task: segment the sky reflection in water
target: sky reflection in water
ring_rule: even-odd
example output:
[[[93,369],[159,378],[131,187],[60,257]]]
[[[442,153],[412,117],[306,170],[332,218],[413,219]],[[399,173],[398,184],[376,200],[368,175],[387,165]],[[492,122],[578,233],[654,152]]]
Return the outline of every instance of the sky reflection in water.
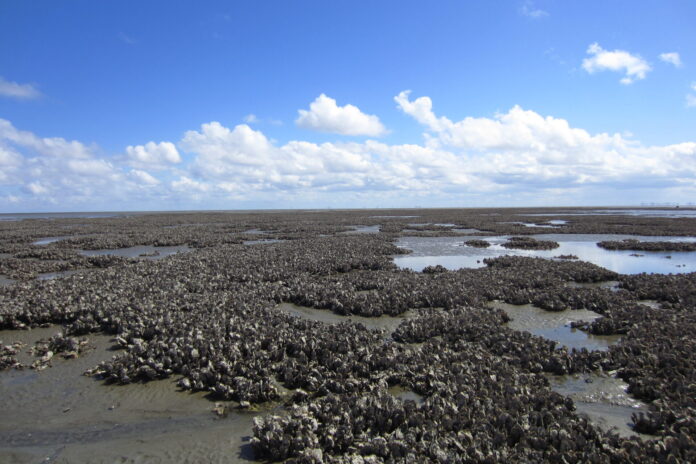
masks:
[[[509,236],[485,237],[468,237],[464,239],[460,237],[403,237],[397,242],[398,246],[412,250],[413,254],[394,257],[394,262],[399,267],[420,271],[427,266],[441,265],[450,270],[484,267],[483,259],[507,255],[551,258],[561,255],[576,255],[580,259],[622,274],[651,273],[684,273],[696,271],[696,252],[640,252],[617,250],[605,250],[597,246],[597,242],[604,240],[622,240],[626,238],[633,238],[644,241],[696,241],[696,237],[645,237],[622,235],[584,234],[543,234],[533,236],[540,240],[553,240],[559,243],[560,247],[553,250],[510,250],[501,246]],[[486,240],[493,245],[488,248],[476,248],[462,245],[465,241],[476,238]],[[643,256],[630,256],[637,253]]]

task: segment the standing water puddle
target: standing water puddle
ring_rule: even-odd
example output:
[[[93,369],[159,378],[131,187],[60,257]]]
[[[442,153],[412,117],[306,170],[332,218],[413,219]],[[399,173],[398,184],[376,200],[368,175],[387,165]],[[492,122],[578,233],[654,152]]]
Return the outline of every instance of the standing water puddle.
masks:
[[[488,304],[492,307],[502,309],[510,316],[511,320],[507,324],[511,329],[528,332],[555,341],[568,348],[595,350],[605,351],[619,340],[620,336],[601,336],[589,334],[581,330],[570,327],[570,323],[581,321],[590,322],[602,316],[592,311],[584,310],[547,311],[530,304],[526,305],[514,305],[498,301]]]
[[[631,415],[636,412],[647,412],[647,405],[631,397],[626,392],[627,384],[617,378],[604,375],[590,374],[566,376],[556,376],[548,374],[552,390],[572,398],[578,413],[587,415],[593,424],[605,430],[612,429],[622,436],[636,435],[631,426]],[[589,310],[569,310],[558,312],[550,312],[531,305],[511,305],[503,302],[493,301],[490,306],[502,309],[513,319],[506,325],[513,329],[526,331],[556,341],[569,348],[595,350],[606,350],[619,340],[620,336],[595,336],[570,327],[571,322],[583,320],[588,322],[602,316]]]
[[[606,375],[590,374],[562,376],[548,375],[552,390],[569,397],[573,400],[578,413],[587,415],[594,424],[605,430],[612,429],[622,436],[627,437],[636,435],[646,437],[650,436],[639,434],[633,430],[631,416],[635,413],[649,411],[646,404],[629,396],[626,392],[627,384],[620,379]]]
[[[638,257],[636,252],[627,250],[606,250],[597,246],[597,242],[608,240],[620,240],[632,238],[644,241],[695,241],[696,237],[645,237],[622,235],[583,234],[542,234],[532,236],[539,240],[549,240],[558,242],[560,246],[552,250],[529,250],[507,249],[501,246],[510,238],[506,236],[487,237],[483,236],[471,236],[467,239],[479,239],[488,241],[492,245],[487,248],[477,248],[464,245],[460,237],[401,237],[396,244],[400,247],[412,250],[413,254],[396,256],[393,260],[398,267],[420,271],[427,266],[441,265],[450,270],[465,268],[476,268],[485,266],[483,259],[509,255],[514,256],[541,257],[550,259],[560,255],[574,255],[583,260],[622,274],[653,273],[686,273],[696,271],[696,252],[640,252]]]
[[[380,232],[380,225],[374,225],[370,226],[362,225],[352,225],[347,227],[354,229],[340,233],[344,234],[375,234]]]
[[[549,220],[549,224],[539,224],[535,223],[519,222],[501,222],[501,224],[513,224],[522,225],[526,227],[547,228],[560,228],[560,224],[551,224],[550,221]]]
[[[89,250],[81,250],[80,253],[85,256],[97,256],[110,255],[131,258],[142,258],[156,260],[181,252],[187,252],[192,250],[187,245],[171,246],[160,246],[142,245],[127,248],[113,249]]]
[[[389,393],[396,398],[402,401],[413,401],[418,405],[423,404],[424,400],[423,396],[410,390],[404,388],[400,386],[393,386],[388,389]]]
[[[57,236],[55,237],[48,237],[40,239],[31,243],[34,245],[45,245],[74,237],[75,236]]]
[[[576,210],[571,210],[562,212],[546,213],[535,213],[519,214],[523,216],[577,216],[600,215],[621,215],[645,217],[664,218],[691,218],[696,217],[696,209],[686,209],[675,208],[671,209],[602,209],[586,210],[579,212]]]
[[[453,228],[452,231],[455,232],[463,234],[474,234],[483,232],[484,231],[474,228]]]
[[[291,303],[281,303],[276,308],[293,316],[328,324],[337,324],[343,322],[349,322],[360,323],[369,329],[384,329],[389,334],[393,333],[403,320],[414,317],[410,310],[398,316],[393,316],[367,317],[354,315],[348,316],[344,316],[333,313],[332,311],[296,305]]]

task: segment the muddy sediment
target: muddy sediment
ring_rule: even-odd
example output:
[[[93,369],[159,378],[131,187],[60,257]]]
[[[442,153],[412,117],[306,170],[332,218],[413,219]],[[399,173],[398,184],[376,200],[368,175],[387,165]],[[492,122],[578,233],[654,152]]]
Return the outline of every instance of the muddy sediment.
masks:
[[[566,210],[481,210],[322,211],[318,212],[157,214],[126,217],[7,221],[0,222],[0,272],[12,281],[0,287],[0,390],[7,412],[0,420],[0,460],[12,462],[196,462],[280,461],[297,462],[594,462],[687,462],[696,460],[695,372],[696,280],[693,273],[624,275],[579,259],[552,259],[564,251],[562,237],[588,233],[689,238],[696,229],[696,218],[631,216]],[[424,273],[396,267],[393,256],[408,256],[409,250],[395,245],[407,233],[451,241],[453,252],[492,252],[475,267],[452,270],[433,261]],[[531,236],[554,225],[553,241],[562,244],[547,257],[497,256],[495,236],[518,236],[527,253],[551,246]],[[487,248],[463,247],[467,234],[474,230],[477,238],[494,244]],[[36,278],[45,273],[63,273],[48,281]],[[554,214],[541,223],[535,214]],[[255,234],[264,242],[247,244]]]

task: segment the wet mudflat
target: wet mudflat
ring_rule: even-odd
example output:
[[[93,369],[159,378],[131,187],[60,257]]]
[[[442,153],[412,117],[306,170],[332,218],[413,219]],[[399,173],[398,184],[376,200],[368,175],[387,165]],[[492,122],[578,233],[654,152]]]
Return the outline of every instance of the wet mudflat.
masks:
[[[594,335],[572,327],[571,323],[582,321],[591,322],[601,317],[598,313],[584,309],[569,310],[557,312],[544,310],[531,304],[523,305],[513,305],[498,301],[490,302],[490,307],[502,309],[511,319],[506,325],[515,330],[521,330],[558,342],[560,346],[564,346],[570,349],[581,349],[606,351],[609,347],[617,342],[620,337],[615,335]]]
[[[642,435],[633,430],[632,423],[632,414],[648,412],[647,404],[632,397],[626,392],[628,385],[616,377],[606,374],[577,374],[569,376],[548,376],[552,389],[557,392],[573,399],[575,406],[580,413],[587,414],[594,423],[606,430],[612,430],[624,437],[639,436],[644,439],[649,439],[650,435]]]
[[[5,413],[0,418],[0,462],[290,462],[693,462],[696,458],[696,419],[693,408],[696,362],[696,280],[685,254],[616,255],[595,245],[599,240],[634,238],[644,241],[692,240],[696,226],[689,218],[566,210],[481,210],[245,212],[212,212],[0,221],[0,271],[9,281],[0,288],[0,395]],[[471,267],[432,261],[413,271],[394,265],[401,258],[459,258],[469,257]],[[501,246],[514,235],[523,237],[515,246],[544,248],[549,240],[560,243],[556,249],[509,249]],[[470,238],[491,241],[488,249],[461,245]],[[642,263],[645,274],[624,264],[629,258]],[[620,256],[617,265],[593,254]],[[667,262],[664,268],[650,261],[650,255]]]
[[[575,406],[580,413],[586,414],[592,422],[606,430],[613,430],[622,436],[629,437],[637,434],[632,427],[632,417],[634,413],[647,411],[648,405],[626,394],[627,384],[614,376],[595,374],[560,376],[548,375],[553,390],[573,399]],[[511,319],[506,325],[515,330],[520,330],[558,342],[559,346],[578,350],[582,349],[606,351],[620,340],[619,335],[594,335],[572,327],[572,323],[581,321],[590,322],[601,317],[598,313],[584,309],[571,310],[558,312],[546,311],[533,305],[512,305],[498,301],[490,302],[490,307],[503,309]]]
[[[0,375],[0,395],[3,399],[3,413],[0,417],[0,462],[34,463],[46,461],[63,463],[78,462],[248,462],[254,454],[248,447],[253,417],[259,413],[233,412],[222,419],[210,413],[215,403],[206,398],[204,393],[181,393],[174,378],[126,385],[106,385],[82,373],[118,354],[118,346],[110,335],[89,335],[89,349],[77,359],[67,360],[54,357],[51,367],[38,371],[29,368],[5,372]],[[0,339],[5,345],[20,342],[26,343],[18,359],[28,365],[33,357],[26,353],[37,340],[48,338],[61,330],[56,327],[19,331],[0,331]]]

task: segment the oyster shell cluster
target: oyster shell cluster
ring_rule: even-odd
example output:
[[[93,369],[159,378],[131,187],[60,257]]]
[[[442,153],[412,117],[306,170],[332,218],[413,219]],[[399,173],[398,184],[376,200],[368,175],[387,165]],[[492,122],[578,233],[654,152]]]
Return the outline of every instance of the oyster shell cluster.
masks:
[[[539,233],[534,228],[509,223],[530,211],[458,210],[425,211],[413,227],[412,211],[383,213],[357,212],[230,214],[218,213],[147,215],[121,218],[38,221],[0,224],[0,272],[20,281],[0,288],[0,330],[17,330],[53,324],[62,326],[63,333],[36,345],[37,367],[49,366],[53,355],[76,356],[87,346],[82,337],[94,332],[113,335],[118,354],[87,373],[115,385],[175,377],[181,390],[209,392],[219,416],[230,414],[230,402],[245,410],[274,401],[285,405],[283,411],[257,418],[252,443],[259,459],[293,462],[696,462],[696,409],[696,275],[621,275],[582,261],[505,256],[486,260],[484,268],[453,271],[434,265],[420,273],[396,268],[391,256],[408,252],[393,245],[401,234],[463,235],[454,228],[486,230],[490,235]],[[634,430],[652,436],[627,438],[599,428],[577,412],[572,400],[552,391],[545,375],[611,371],[629,384],[629,394],[650,404],[649,412],[633,417]],[[576,326],[591,333],[623,336],[607,351],[570,350],[544,338],[508,328],[505,312],[486,306],[492,300],[535,305],[551,312],[590,308],[602,317]],[[602,216],[569,216],[557,233],[628,232],[677,236],[694,232],[694,222],[638,217],[629,228],[624,217]],[[393,332],[369,328],[359,322],[323,323],[287,314],[276,307],[285,302],[349,316],[396,317],[411,312]],[[188,246],[192,250],[154,261],[148,255],[129,258],[111,256],[85,257],[80,251],[140,246]],[[16,357],[19,347],[0,345],[0,369],[21,368]],[[47,281],[32,280],[39,272],[81,269],[85,272]],[[574,287],[569,284],[600,282],[618,280],[620,289]],[[389,392],[394,386],[419,394],[423,402],[400,398]],[[525,247],[551,247],[543,241],[525,237],[510,241]],[[349,234],[355,224],[381,227],[376,234]],[[250,230],[259,231],[270,242],[245,245]],[[31,244],[40,237],[66,235],[74,236],[45,245]],[[645,299],[657,300],[659,309],[640,304]]]
[[[602,241],[597,243],[598,247],[610,250],[652,251],[696,251],[696,242],[682,242],[660,241],[642,241],[635,239],[626,239],[619,241]]]
[[[505,248],[512,249],[541,250],[549,250],[557,248],[560,246],[558,242],[547,240],[539,240],[532,237],[527,237],[513,236],[506,242],[501,245]]]

